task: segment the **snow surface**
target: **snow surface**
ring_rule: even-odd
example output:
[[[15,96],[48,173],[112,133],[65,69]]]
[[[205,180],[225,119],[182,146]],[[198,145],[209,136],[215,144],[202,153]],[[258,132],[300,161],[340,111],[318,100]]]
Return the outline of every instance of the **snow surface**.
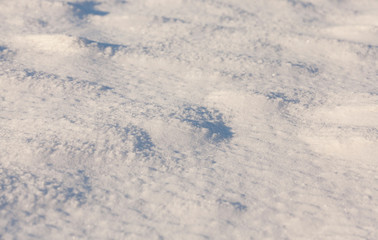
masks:
[[[378,239],[378,1],[374,0],[122,0],[85,1],[65,0],[0,0],[0,7],[0,225],[0,239],[294,239]]]

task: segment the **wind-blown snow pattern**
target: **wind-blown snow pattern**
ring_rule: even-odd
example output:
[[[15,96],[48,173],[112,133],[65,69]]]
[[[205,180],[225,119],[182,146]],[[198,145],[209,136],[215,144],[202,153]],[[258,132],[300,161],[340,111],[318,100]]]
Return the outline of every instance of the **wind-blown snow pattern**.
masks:
[[[99,0],[95,1],[57,0],[3,0],[0,6],[0,239],[199,239],[378,239],[378,2],[374,0],[189,0]]]

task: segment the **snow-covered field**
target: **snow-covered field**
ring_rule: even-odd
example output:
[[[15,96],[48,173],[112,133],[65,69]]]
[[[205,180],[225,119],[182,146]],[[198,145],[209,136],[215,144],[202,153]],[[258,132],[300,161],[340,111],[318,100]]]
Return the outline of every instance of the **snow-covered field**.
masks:
[[[0,0],[0,239],[156,239],[160,240],[235,239],[378,239],[378,0],[104,0],[100,1],[50,0]]]

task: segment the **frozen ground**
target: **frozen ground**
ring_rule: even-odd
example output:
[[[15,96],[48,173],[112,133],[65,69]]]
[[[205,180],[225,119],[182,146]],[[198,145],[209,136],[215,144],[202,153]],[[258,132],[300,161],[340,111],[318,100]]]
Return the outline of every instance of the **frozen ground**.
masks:
[[[95,2],[56,0],[0,0],[0,239],[278,239],[378,239],[378,0],[367,0],[106,0]]]

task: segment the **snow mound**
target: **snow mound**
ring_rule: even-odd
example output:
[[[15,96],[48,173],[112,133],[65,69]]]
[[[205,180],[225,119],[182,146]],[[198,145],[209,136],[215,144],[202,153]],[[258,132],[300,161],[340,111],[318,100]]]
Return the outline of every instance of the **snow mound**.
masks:
[[[347,99],[342,99],[334,100],[332,105],[316,107],[306,118],[311,122],[312,131],[307,129],[305,140],[312,146],[315,151],[328,155],[350,160],[362,162],[366,164],[374,164],[378,151],[377,137],[378,129],[378,99],[376,95],[363,95],[353,94]]]
[[[59,34],[54,35],[46,34],[35,34],[33,35],[29,35],[15,36],[12,41],[14,46],[24,51],[30,51],[30,50],[44,54],[52,55],[59,54],[65,55],[72,54],[76,54],[79,49],[79,45],[77,43],[77,39],[73,37],[65,35]]]

